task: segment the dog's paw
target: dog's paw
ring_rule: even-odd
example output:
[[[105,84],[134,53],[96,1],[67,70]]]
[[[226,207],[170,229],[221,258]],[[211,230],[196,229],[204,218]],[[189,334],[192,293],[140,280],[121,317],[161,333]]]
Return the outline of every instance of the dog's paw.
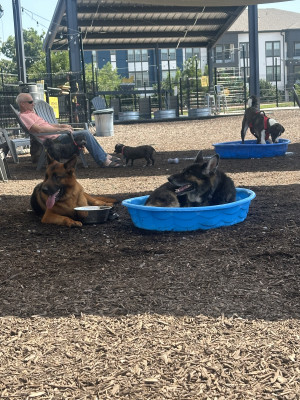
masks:
[[[64,222],[64,226],[65,225],[69,227],[82,227],[82,222],[73,220],[70,218],[65,218]]]

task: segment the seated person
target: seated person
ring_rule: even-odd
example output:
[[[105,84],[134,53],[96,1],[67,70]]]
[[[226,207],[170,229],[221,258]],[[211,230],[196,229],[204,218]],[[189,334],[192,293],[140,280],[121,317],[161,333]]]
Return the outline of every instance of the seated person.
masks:
[[[29,131],[34,134],[45,133],[49,132],[49,134],[39,138],[42,140],[50,139],[64,143],[70,135],[66,134],[58,134],[55,132],[64,132],[68,131],[73,133],[74,138],[76,141],[76,136],[79,132],[85,134],[86,144],[87,149],[99,166],[104,167],[122,167],[122,161],[106,153],[89,130],[73,131],[72,125],[64,124],[50,124],[36,114],[34,110],[34,102],[31,95],[28,93],[21,93],[17,96],[16,101],[20,110],[20,118]]]

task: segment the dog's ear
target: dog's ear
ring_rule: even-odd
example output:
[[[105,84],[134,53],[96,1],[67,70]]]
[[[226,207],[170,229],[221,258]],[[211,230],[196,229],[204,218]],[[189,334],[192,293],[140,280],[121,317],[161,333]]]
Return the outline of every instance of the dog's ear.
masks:
[[[201,150],[200,150],[197,155],[194,162],[195,163],[203,164],[204,163],[203,154]]]
[[[218,167],[220,158],[219,154],[215,154],[214,156],[210,158],[205,169],[204,168],[203,174],[209,176],[215,174],[216,171]]]
[[[55,161],[54,158],[53,158],[49,155],[48,151],[46,151],[47,157],[47,163],[48,165],[54,162]]]
[[[68,170],[75,168],[77,161],[77,156],[78,155],[74,154],[71,159],[70,159],[66,162],[64,163],[64,167],[67,171]]]

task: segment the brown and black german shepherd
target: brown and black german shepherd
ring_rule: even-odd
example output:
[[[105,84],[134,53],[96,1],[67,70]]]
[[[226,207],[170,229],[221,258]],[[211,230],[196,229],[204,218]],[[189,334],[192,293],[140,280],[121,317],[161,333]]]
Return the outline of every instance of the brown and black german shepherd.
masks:
[[[232,179],[223,172],[217,169],[218,167],[220,156],[216,154],[205,162],[201,150],[197,156],[194,163],[186,168],[181,172],[177,174],[171,175],[168,179],[171,184],[178,188],[174,191],[178,197],[185,196],[185,202],[184,206],[190,207],[209,206],[223,204],[235,201],[236,197],[236,190]]]
[[[178,187],[173,185],[169,182],[166,182],[159,187],[154,190],[149,196],[145,203],[146,206],[159,207],[180,207],[180,203],[175,191]]]
[[[79,227],[83,225],[80,220],[87,216],[86,212],[76,212],[73,208],[90,205],[103,206],[112,206],[118,200],[102,196],[96,197],[91,196],[84,192],[83,188],[76,179],[75,172],[75,168],[77,160],[77,156],[75,155],[65,163],[60,163],[47,155],[48,163],[44,181],[36,186],[31,196],[31,207],[38,215],[42,215],[42,222],[51,224],[62,225],[70,227]]]

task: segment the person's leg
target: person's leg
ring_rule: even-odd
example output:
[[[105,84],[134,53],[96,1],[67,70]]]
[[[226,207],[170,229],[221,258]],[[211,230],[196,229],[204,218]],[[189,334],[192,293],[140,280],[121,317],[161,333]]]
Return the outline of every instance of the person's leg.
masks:
[[[59,142],[61,144],[65,144],[69,143],[71,139],[70,140],[70,135],[66,134],[60,134],[57,138],[52,141],[55,142]]]

